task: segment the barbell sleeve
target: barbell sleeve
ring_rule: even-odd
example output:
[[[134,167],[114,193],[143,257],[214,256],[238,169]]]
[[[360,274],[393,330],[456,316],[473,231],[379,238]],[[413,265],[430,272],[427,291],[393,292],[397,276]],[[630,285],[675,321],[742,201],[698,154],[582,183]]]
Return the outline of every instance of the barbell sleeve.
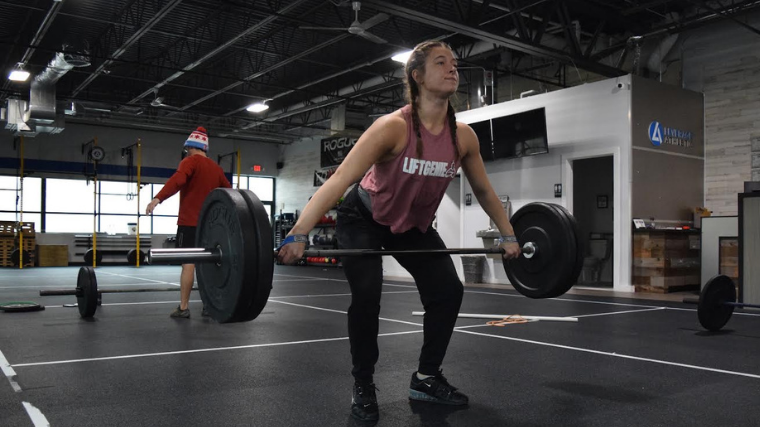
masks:
[[[148,259],[150,264],[184,264],[207,263],[220,263],[222,260],[222,252],[220,248],[180,248],[176,249],[150,249]]]
[[[527,320],[543,321],[572,322],[578,322],[578,317],[564,317],[542,316],[515,315],[503,314],[485,314],[463,313],[458,313],[458,318],[484,319],[495,320],[499,320],[514,316],[519,319],[520,318]],[[413,311],[412,316],[424,316],[425,312],[421,311]]]

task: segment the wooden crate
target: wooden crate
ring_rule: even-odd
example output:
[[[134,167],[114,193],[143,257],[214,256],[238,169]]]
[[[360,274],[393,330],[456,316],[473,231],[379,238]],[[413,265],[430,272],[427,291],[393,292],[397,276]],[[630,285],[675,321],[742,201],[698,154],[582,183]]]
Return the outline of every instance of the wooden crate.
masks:
[[[650,292],[663,293],[687,290],[698,290],[700,283],[700,264],[699,245],[694,243],[700,236],[692,234],[655,231],[634,233],[633,238],[632,282],[637,292]]]
[[[68,245],[37,245],[37,265],[41,267],[68,266],[69,253],[68,252]]]
[[[4,237],[13,236],[17,236],[17,226],[18,222],[14,221],[0,221],[0,236]],[[21,230],[24,234],[24,238],[31,237],[35,237],[35,231],[34,222],[21,222]]]
[[[11,257],[12,251],[18,247],[18,237],[12,236],[0,236],[0,267],[15,267],[12,262]],[[25,256],[23,261],[25,267],[30,267],[35,265],[36,259],[36,240],[34,236],[30,237],[24,236],[23,243],[23,247],[29,256]]]

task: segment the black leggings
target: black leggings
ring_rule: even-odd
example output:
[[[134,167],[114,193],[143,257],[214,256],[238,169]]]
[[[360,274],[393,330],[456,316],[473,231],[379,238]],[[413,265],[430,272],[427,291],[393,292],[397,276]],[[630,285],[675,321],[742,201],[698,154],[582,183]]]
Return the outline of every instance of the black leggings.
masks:
[[[425,311],[423,331],[424,335],[418,369],[421,374],[432,375],[437,373],[444,358],[457,318],[463,295],[463,287],[450,256],[445,254],[411,255],[394,257],[414,277]],[[352,294],[352,300],[348,312],[348,327],[353,365],[352,374],[358,381],[372,381],[375,365],[379,356],[377,340],[379,324],[380,302],[383,277],[381,256],[364,256],[360,257],[343,257],[342,261]],[[446,248],[436,230],[430,226],[424,234],[416,228],[400,234],[393,234],[388,227],[374,221],[370,212],[363,204],[357,193],[358,184],[346,197],[338,210],[337,235],[340,248],[350,249],[437,249]]]

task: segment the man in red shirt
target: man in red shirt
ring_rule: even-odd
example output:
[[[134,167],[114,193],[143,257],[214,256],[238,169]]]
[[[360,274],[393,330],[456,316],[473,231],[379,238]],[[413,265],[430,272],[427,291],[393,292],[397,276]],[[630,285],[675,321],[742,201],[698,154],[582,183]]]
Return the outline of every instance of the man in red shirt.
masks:
[[[176,246],[180,248],[196,247],[195,240],[196,228],[201,208],[205,199],[212,190],[219,187],[231,188],[231,185],[220,166],[206,155],[209,143],[206,131],[203,127],[198,127],[188,138],[184,145],[187,155],[180,163],[178,169],[166,183],[163,188],[147,206],[146,211],[148,215],[152,214],[156,206],[176,193],[180,192],[180,202]],[[180,280],[180,305],[169,315],[174,318],[190,318],[188,303],[194,279],[194,264],[183,264]],[[207,316],[204,308],[202,315]]]

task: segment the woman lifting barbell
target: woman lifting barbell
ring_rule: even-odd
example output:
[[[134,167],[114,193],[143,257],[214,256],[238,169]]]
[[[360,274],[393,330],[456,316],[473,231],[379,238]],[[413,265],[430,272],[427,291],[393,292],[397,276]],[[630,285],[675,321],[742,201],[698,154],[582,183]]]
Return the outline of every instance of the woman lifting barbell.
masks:
[[[338,209],[337,232],[339,247],[347,249],[439,249],[446,247],[431,223],[448,185],[461,165],[480,204],[499,229],[502,236],[499,240],[506,259],[519,257],[520,250],[512,227],[500,201],[489,182],[479,150],[477,136],[468,125],[456,122],[454,111],[449,99],[458,89],[457,60],[448,44],[437,41],[423,42],[415,48],[405,67],[405,82],[408,105],[377,120],[361,137],[331,178],[325,182],[306,205],[299,219],[279,249],[278,258],[283,263],[293,263],[303,256],[309,232],[317,222],[338,200],[352,183],[361,180],[348,194]],[[450,255],[433,253],[425,256],[395,256],[396,260],[414,277],[425,310],[423,343],[417,372],[411,375],[410,399],[453,405],[466,405],[469,398],[447,382],[440,370],[455,324],[463,295],[463,288]],[[379,354],[377,341],[382,281],[382,261],[380,256],[348,257],[341,259],[352,293],[352,300],[348,312],[348,326],[355,382],[352,403],[352,416],[363,420],[378,420],[378,411],[373,374]]]

